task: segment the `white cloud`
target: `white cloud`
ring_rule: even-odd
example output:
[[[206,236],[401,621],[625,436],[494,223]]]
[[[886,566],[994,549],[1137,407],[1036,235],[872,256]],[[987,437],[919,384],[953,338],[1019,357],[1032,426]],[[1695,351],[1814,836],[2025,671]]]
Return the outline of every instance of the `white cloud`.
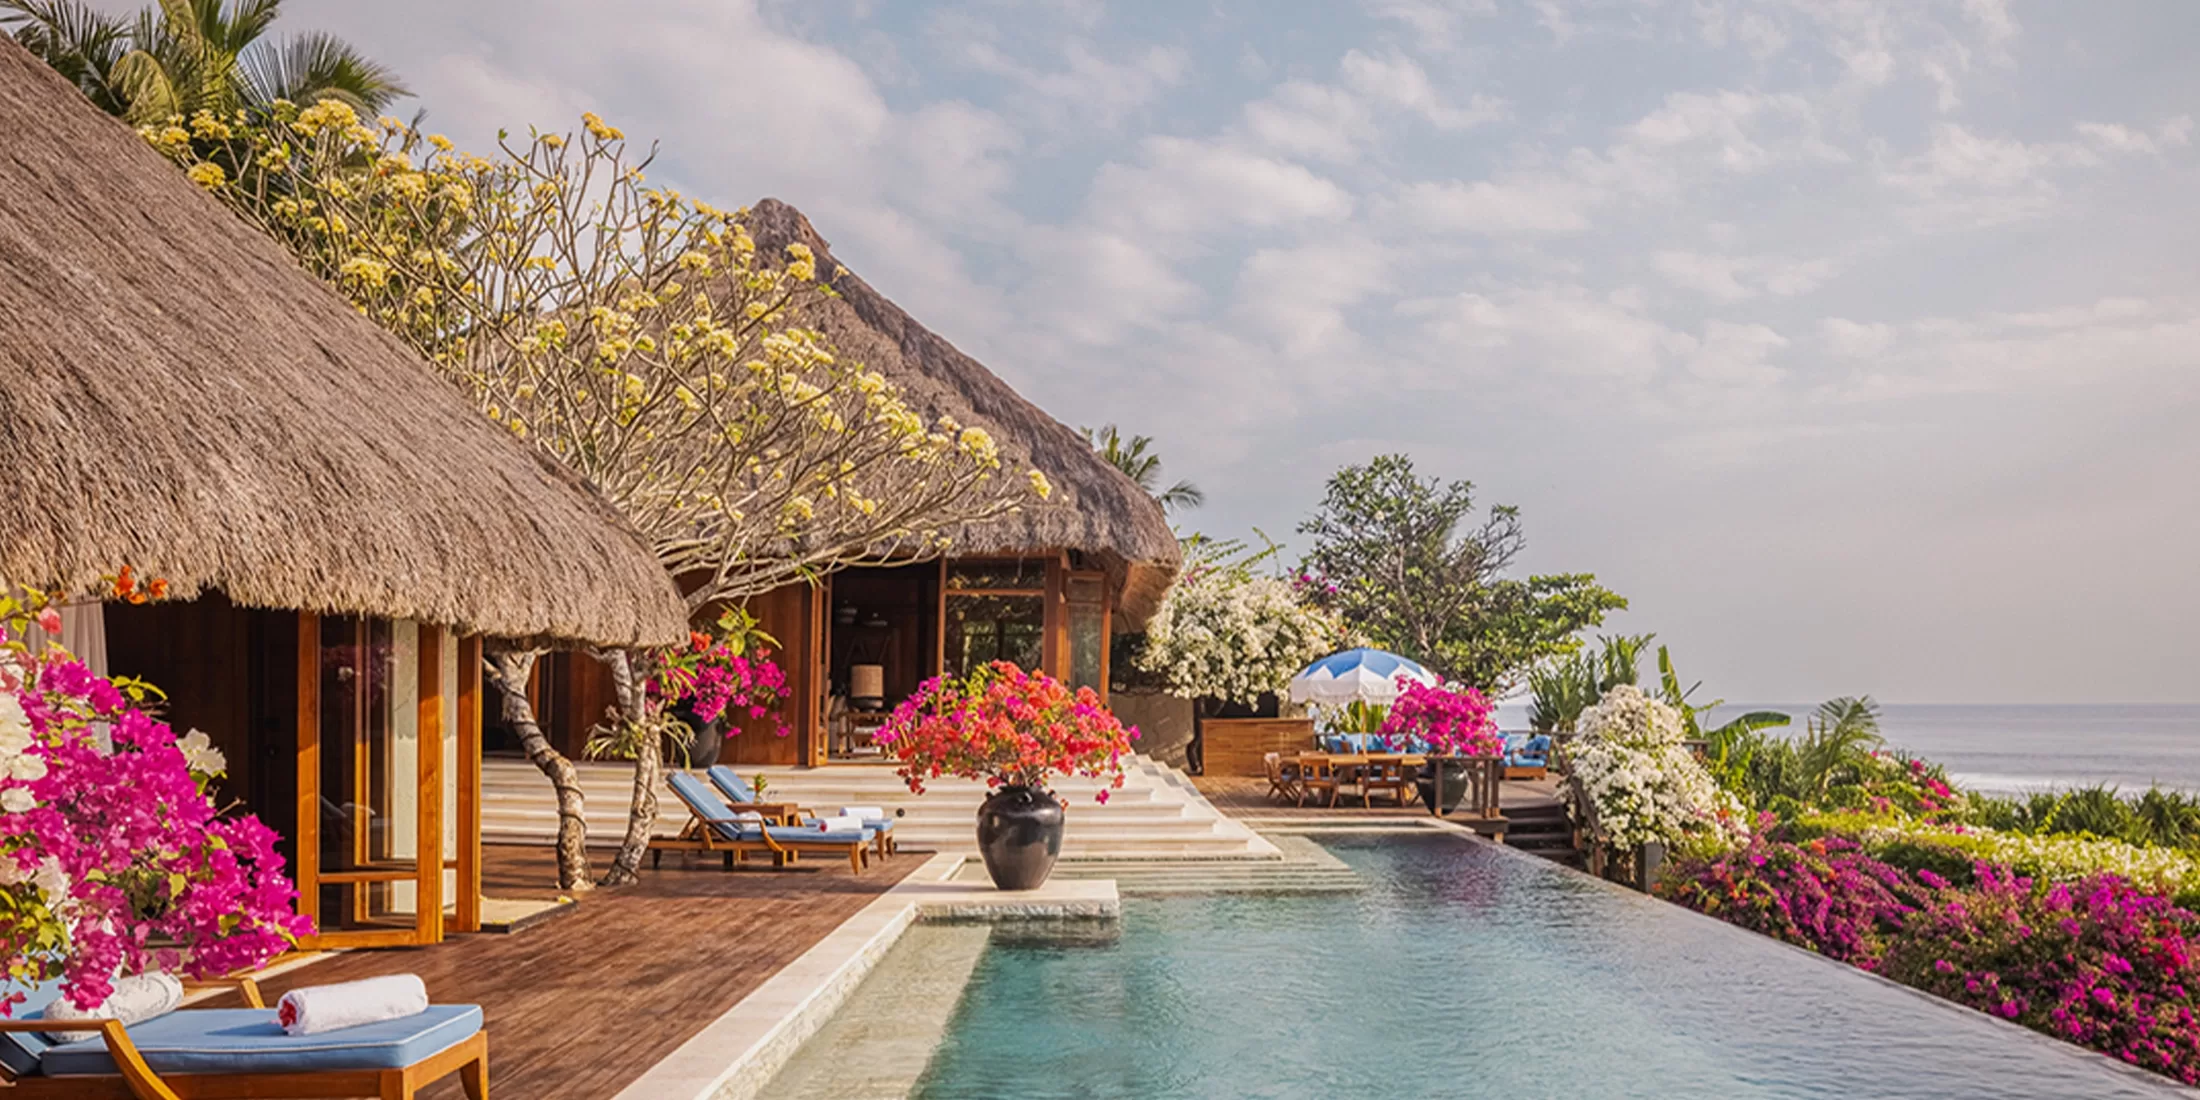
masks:
[[[1563,178],[1545,177],[1508,180],[1421,182],[1407,186],[1397,201],[1402,220],[1408,225],[1431,231],[1467,232],[1495,236],[1580,233],[1590,227],[1587,211],[1597,198],[1593,191]]]
[[[1388,285],[1398,258],[1387,248],[1363,237],[1328,237],[1315,243],[1286,248],[1267,248],[1254,252],[1239,268],[1233,313],[1246,324],[1246,331],[1295,358],[1345,350],[1358,342],[1345,313]]]
[[[1672,284],[1693,291],[1719,303],[1733,303],[1768,294],[1779,297],[1790,297],[1808,293],[1822,285],[1840,265],[1832,257],[1799,261],[1769,256],[1751,256],[1703,253],[1683,250],[1661,250],[1650,257],[1653,270]]]
[[[2107,152],[2116,153],[2157,155],[2171,148],[2179,148],[2189,145],[2193,122],[2190,116],[2180,115],[2162,124],[2152,133],[2123,124],[2083,122],[2076,127],[2079,134],[2091,144]]]
[[[1894,340],[1894,327],[1884,323],[1865,323],[1836,317],[1822,319],[1819,326],[1821,339],[1834,354],[1849,358],[1866,358],[1877,355],[1889,348]]]
[[[1347,52],[1339,66],[1346,85],[1365,98],[1410,110],[1441,130],[1461,130],[1505,117],[1506,105],[1502,99],[1476,94],[1463,106],[1450,103],[1435,88],[1424,69],[1414,61],[1399,54],[1379,59],[1356,49]]]
[[[1174,137],[1150,137],[1140,143],[1136,164],[1110,163],[1101,168],[1093,184],[1089,205],[1096,219],[1111,225],[1138,227],[1164,234],[1196,235],[1231,226],[1270,228],[1310,219],[1339,220],[1350,214],[1355,202],[1344,187],[1295,163],[1261,155],[1220,142],[1203,142]],[[1154,241],[1153,246],[1168,249],[1169,241]]]
[[[1761,324],[1738,324],[1712,319],[1705,325],[1702,338],[1686,359],[1686,369],[1696,380],[1727,386],[1757,387],[1777,381],[1781,372],[1769,362],[1774,353],[1787,346],[1789,341],[1772,328]]]
[[[993,23],[951,16],[942,20],[937,38],[954,43],[954,54],[969,68],[1010,80],[1022,90],[1021,104],[1054,124],[1074,120],[1111,130],[1185,79],[1191,70],[1190,57],[1181,48],[1155,45],[1136,50],[1121,58],[1106,57],[1081,34],[1042,48],[1043,56],[1033,57],[1030,44],[1000,42]]]
[[[1712,154],[1719,165],[1731,172],[1755,172],[1777,163],[1799,160],[1840,161],[1847,155],[1820,138],[1816,112],[1807,98],[1793,94],[1773,94],[1727,89],[1712,93],[1676,92],[1668,95],[1662,105],[1624,129],[1627,144],[1637,149],[1672,152],[1685,149],[1690,155]]]

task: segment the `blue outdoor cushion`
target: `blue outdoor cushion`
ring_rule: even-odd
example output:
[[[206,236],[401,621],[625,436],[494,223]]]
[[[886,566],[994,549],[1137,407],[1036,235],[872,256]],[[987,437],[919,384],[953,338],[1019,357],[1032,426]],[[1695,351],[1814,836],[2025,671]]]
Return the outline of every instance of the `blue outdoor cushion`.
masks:
[[[872,829],[822,831],[814,827],[788,826],[763,826],[751,821],[713,822],[712,827],[721,838],[729,840],[760,842],[767,833],[773,839],[782,843],[810,842],[861,843],[870,841],[875,833]]]
[[[723,793],[734,802],[748,803],[757,801],[756,795],[752,787],[729,766],[721,764],[712,766],[707,772],[711,781]]]
[[[40,1058],[47,1049],[54,1045],[37,1032],[0,1032],[0,1063],[17,1076],[35,1075],[39,1070]],[[18,1019],[42,1019],[44,1008],[60,995],[60,981],[56,979],[33,986],[27,986],[17,983],[0,983],[0,996],[22,991],[27,999],[15,1008],[13,1014]]]
[[[1333,753],[1346,753],[1346,738],[1338,735],[1331,735],[1323,738],[1323,743],[1325,751]]]
[[[419,1015],[306,1036],[284,1034],[272,1009],[187,1009],[129,1027],[130,1037],[150,1068],[161,1074],[224,1073],[274,1073],[403,1068],[453,1046],[480,1031],[484,1020],[479,1005],[436,1005]],[[41,1060],[42,1071],[48,1076],[111,1075],[117,1072],[103,1041],[97,1038],[48,1048]]]
[[[690,773],[674,769],[669,775],[667,781],[674,793],[696,814],[706,820],[714,822],[731,820],[734,814],[717,795]]]

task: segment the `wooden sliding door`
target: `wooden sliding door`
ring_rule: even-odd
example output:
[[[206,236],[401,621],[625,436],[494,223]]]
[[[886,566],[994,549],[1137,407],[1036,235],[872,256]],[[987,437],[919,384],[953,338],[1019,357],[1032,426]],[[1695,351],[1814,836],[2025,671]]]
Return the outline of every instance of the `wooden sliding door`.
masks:
[[[442,940],[447,893],[458,894],[454,923],[463,929],[478,923],[478,829],[479,696],[465,688],[469,672],[478,679],[478,643],[457,641],[439,627],[359,617],[301,615],[299,644],[298,769],[298,876],[302,910],[314,917],[321,931],[312,947],[424,945]]]

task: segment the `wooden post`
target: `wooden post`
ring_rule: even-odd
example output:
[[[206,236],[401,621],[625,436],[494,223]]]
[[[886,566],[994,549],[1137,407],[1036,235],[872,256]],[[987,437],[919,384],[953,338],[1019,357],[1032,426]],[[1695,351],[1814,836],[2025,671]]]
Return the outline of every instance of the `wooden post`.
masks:
[[[299,911],[319,925],[319,877],[320,865],[319,812],[320,792],[319,693],[319,617],[310,611],[297,614],[297,641],[296,786],[295,865],[299,895]],[[302,946],[312,946],[319,934],[303,938]]]
[[[479,932],[481,922],[481,806],[482,762],[481,727],[482,639],[474,635],[458,642],[457,727],[458,806],[457,891],[453,930],[460,932]]]
[[[416,625],[418,662],[417,669],[416,734],[417,794],[416,866],[417,870],[415,929],[421,944],[439,943],[443,937],[443,799],[444,789],[443,748],[444,731],[443,712],[444,693],[442,651],[444,628],[423,623]]]

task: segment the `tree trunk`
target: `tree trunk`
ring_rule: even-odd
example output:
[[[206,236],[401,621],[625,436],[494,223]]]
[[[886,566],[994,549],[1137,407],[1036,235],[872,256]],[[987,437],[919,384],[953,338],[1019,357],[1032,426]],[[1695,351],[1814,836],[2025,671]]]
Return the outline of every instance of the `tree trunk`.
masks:
[[[618,853],[600,885],[607,886],[628,885],[638,881],[638,873],[658,811],[657,789],[661,774],[661,736],[653,727],[637,738],[634,762],[634,779],[627,830]],[[621,719],[640,729],[646,718],[646,700],[641,685],[645,673],[637,668],[639,654],[626,650],[605,650],[597,654],[610,669]]]
[[[576,893],[594,888],[586,850],[585,799],[575,766],[552,746],[541,729],[529,701],[528,689],[534,667],[543,650],[491,652],[485,661],[489,680],[501,693],[503,719],[516,731],[529,760],[549,779],[555,793],[559,817],[557,844],[559,890]]]

